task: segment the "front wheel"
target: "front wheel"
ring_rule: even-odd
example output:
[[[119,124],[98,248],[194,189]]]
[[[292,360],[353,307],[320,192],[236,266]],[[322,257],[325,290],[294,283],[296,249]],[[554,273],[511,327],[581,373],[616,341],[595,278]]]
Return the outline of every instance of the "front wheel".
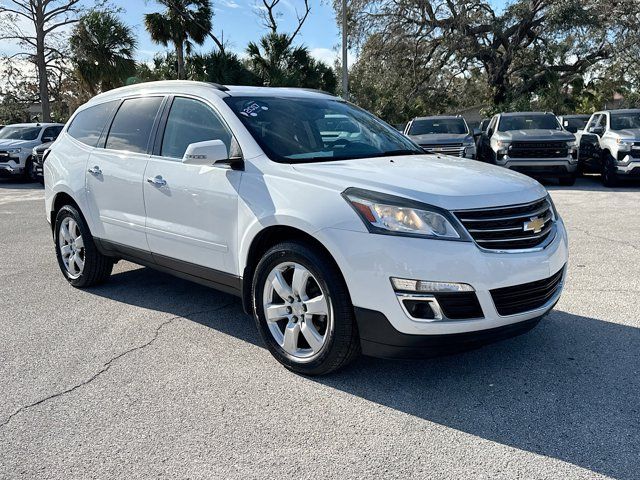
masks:
[[[616,162],[614,158],[609,151],[605,151],[607,152],[603,152],[602,163],[602,169],[601,176],[603,185],[611,188],[619,186],[619,178],[617,172]]]
[[[353,309],[345,282],[333,261],[326,253],[303,242],[285,242],[274,246],[266,252],[256,268],[252,286],[252,298],[254,314],[258,329],[272,355],[289,370],[308,375],[322,375],[336,370],[349,364],[359,354],[359,339]]]
[[[98,251],[88,227],[82,216],[73,206],[68,205],[61,208],[56,215],[54,236],[57,259],[62,273],[71,285],[81,288],[96,285],[106,280],[112,272],[113,260],[103,255]]]

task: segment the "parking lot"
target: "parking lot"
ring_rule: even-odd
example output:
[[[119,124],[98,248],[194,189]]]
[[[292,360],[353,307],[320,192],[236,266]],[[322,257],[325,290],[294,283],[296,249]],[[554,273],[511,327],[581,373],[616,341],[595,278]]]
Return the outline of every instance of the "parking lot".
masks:
[[[0,478],[281,478],[414,478],[637,478],[640,454],[640,187],[636,184],[613,190],[602,188],[597,177],[588,177],[569,188],[548,186],[569,230],[571,255],[566,291],[556,309],[535,330],[523,336],[460,355],[422,361],[387,361],[365,358],[335,375],[307,379],[284,370],[263,347],[251,319],[243,314],[239,299],[122,261],[107,284],[84,291],[71,288],[59,272],[44,211],[42,186],[0,180],[0,445]]]

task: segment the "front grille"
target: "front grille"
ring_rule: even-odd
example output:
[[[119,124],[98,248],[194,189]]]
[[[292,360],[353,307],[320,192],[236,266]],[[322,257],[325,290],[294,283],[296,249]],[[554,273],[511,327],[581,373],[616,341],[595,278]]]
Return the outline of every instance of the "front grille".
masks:
[[[522,205],[460,211],[454,213],[478,245],[483,248],[491,250],[509,250],[528,249],[538,247],[548,239],[554,230],[554,224],[553,213],[550,202],[546,197],[535,202]]]
[[[10,159],[9,154],[5,151],[0,151],[0,162],[8,162]]]
[[[499,314],[502,316],[512,315],[526,312],[540,308],[546,304],[554,297],[561,287],[564,274],[564,266],[561,270],[549,278],[525,284],[491,290],[490,292],[495,306]]]
[[[440,306],[445,317],[449,319],[456,320],[483,318],[483,313],[475,292],[457,292],[453,293],[436,293],[434,295]]]
[[[461,143],[454,144],[419,144],[423,149],[431,153],[439,153],[447,155],[462,157],[464,156],[465,149]]]
[[[567,143],[563,141],[555,142],[530,142],[516,141],[511,144],[508,154],[510,158],[556,158],[568,156],[568,152]]]

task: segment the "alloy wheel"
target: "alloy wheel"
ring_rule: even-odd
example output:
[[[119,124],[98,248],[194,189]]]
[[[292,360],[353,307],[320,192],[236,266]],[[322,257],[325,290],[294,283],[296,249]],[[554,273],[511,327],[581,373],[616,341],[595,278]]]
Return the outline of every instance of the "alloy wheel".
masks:
[[[263,307],[267,325],[274,339],[285,352],[300,361],[308,361],[316,357],[326,345],[332,330],[333,317],[327,295],[323,290],[316,278],[306,267],[294,262],[284,262],[273,268],[266,279],[263,295]]]
[[[61,256],[65,268],[69,276],[74,279],[79,277],[84,269],[85,257],[85,251],[84,242],[77,222],[72,217],[67,217],[61,222],[58,239]]]

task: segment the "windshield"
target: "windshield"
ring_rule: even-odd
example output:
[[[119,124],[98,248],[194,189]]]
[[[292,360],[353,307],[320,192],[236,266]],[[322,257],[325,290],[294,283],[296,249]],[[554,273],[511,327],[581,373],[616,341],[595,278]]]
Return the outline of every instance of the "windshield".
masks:
[[[640,112],[628,112],[624,113],[610,113],[610,126],[611,130],[638,129],[640,129]]]
[[[589,115],[585,117],[579,117],[565,118],[563,123],[566,130],[570,132],[575,133],[580,130],[584,129],[589,119]]]
[[[468,133],[468,130],[464,120],[460,118],[447,119],[443,118],[436,118],[434,119],[421,119],[413,121],[410,128],[409,135],[442,134],[464,134]]]
[[[555,115],[549,114],[542,115],[529,115],[507,116],[502,116],[497,130],[503,132],[514,130],[530,130],[535,129],[560,130],[561,128]]]
[[[389,155],[412,154],[425,154],[423,150],[396,130],[362,109],[337,99],[330,98],[234,97],[226,97],[224,100],[244,124],[258,144],[272,160],[284,163],[300,163],[318,161],[343,160]]]
[[[0,130],[0,139],[23,140],[37,140],[41,127],[10,126],[8,126]]]

